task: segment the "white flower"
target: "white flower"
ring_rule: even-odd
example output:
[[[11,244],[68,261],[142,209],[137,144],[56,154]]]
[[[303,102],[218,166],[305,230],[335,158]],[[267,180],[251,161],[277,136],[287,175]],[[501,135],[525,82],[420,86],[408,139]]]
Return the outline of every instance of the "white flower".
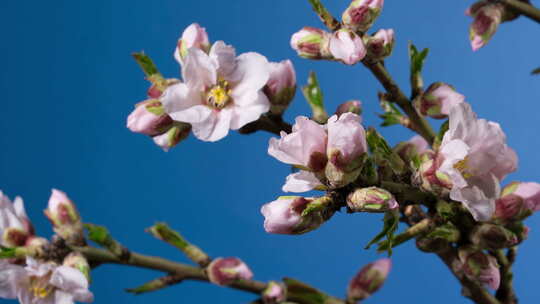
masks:
[[[269,78],[269,64],[265,57],[256,53],[244,53],[237,57],[234,48],[219,40],[212,47],[209,54],[198,48],[190,48],[184,60],[182,71],[184,82],[173,85],[167,88],[161,99],[167,113],[175,120],[190,123],[196,137],[205,141],[216,141],[224,137],[228,134],[229,129],[236,130],[249,123],[258,119],[260,115],[268,111],[270,106],[269,102],[262,90]]]
[[[16,197],[13,203],[11,202],[9,198],[0,191],[0,244],[10,247],[15,246],[24,246],[29,236],[33,235],[33,228],[26,214],[23,201],[20,197]]]

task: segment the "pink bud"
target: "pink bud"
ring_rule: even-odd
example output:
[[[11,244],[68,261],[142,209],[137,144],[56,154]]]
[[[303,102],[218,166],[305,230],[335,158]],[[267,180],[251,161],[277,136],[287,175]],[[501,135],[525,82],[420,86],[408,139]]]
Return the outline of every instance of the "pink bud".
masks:
[[[399,207],[399,205],[392,194],[386,190],[381,188],[375,187],[370,187],[366,188],[359,188],[350,193],[347,198],[347,205],[350,210],[354,212],[374,212],[376,213],[385,212]]]
[[[359,100],[350,100],[338,106],[335,113],[338,117],[345,113],[351,112],[352,113],[359,115],[362,113],[362,102]]]
[[[366,55],[366,49],[362,40],[358,35],[351,31],[344,29],[334,32],[330,40],[330,51],[333,57],[348,65],[352,65],[357,63],[363,59]]]
[[[383,258],[367,265],[363,267],[360,271],[350,282],[348,287],[347,296],[348,300],[357,301],[364,300],[380,289],[385,281],[391,269],[391,259]]]
[[[294,97],[296,90],[296,74],[293,66],[291,60],[285,60],[278,63],[274,62],[270,62],[270,76],[268,81],[263,90],[270,101],[271,105],[271,112],[274,114],[279,115],[283,113]]]
[[[485,3],[474,5],[467,10],[467,13],[474,18],[473,22],[470,27],[470,38],[473,51],[476,51],[488,43],[492,36],[494,35],[502,21],[504,10],[504,6],[499,3]]]
[[[364,40],[366,47],[367,51],[367,55],[370,59],[375,60],[381,60],[391,55],[395,42],[394,33],[394,29],[381,29],[372,36],[365,36]]]
[[[319,212],[312,212],[306,216],[302,216],[303,211],[305,210],[314,199],[295,196],[287,196],[285,197],[281,197],[276,200],[262,206],[261,212],[265,218],[264,225],[265,231],[269,233],[282,234],[302,234],[313,230],[319,227],[324,221],[324,220]]]
[[[453,87],[445,83],[437,82],[429,86],[425,93],[420,98],[415,100],[415,106],[422,115],[426,115],[436,119],[442,119],[447,118],[450,113],[451,108],[465,101],[465,97],[461,94],[455,91]]]
[[[172,127],[164,133],[153,137],[154,142],[165,151],[167,151],[171,148],[177,145],[178,143],[187,138],[191,129],[191,125],[185,123],[177,122],[175,121]]]
[[[416,172],[414,178],[415,183],[419,185],[424,190],[440,196],[444,196],[448,195],[453,185],[449,176],[438,170],[442,162],[442,158],[437,156],[435,152],[431,150],[428,150],[420,155],[420,166]]]
[[[52,193],[49,200],[47,209],[45,210],[45,214],[53,224],[54,232],[64,239],[69,243],[80,245],[84,243],[83,229],[81,219],[75,205],[67,196],[64,192],[52,188]]]
[[[532,182],[527,183],[519,182],[515,182],[506,186],[502,191],[501,196],[496,202],[496,210],[494,216],[496,218],[510,221],[521,220],[529,216],[534,212],[540,210],[540,184]]]
[[[304,27],[304,28],[292,35],[290,43],[292,48],[297,51],[298,55],[301,57],[311,59],[326,59],[331,58],[329,48],[330,34],[320,29],[312,27]]]
[[[413,157],[419,156],[421,154],[425,152],[429,149],[429,145],[425,139],[421,136],[417,135],[412,137],[412,138],[405,142],[400,143],[394,147],[394,151],[405,161],[409,163]]]
[[[210,44],[208,36],[206,32],[205,28],[200,27],[198,23],[193,23],[185,29],[181,37],[178,41],[177,47],[174,54],[176,60],[180,63],[182,63],[184,58],[186,57],[189,49],[193,47],[208,52],[210,48]]]
[[[230,285],[231,284],[238,280],[248,280],[252,278],[253,274],[246,264],[238,258],[232,257],[227,258],[217,258],[212,261],[207,268],[207,271],[210,282],[222,286]]]
[[[267,286],[267,288],[263,291],[262,295],[262,299],[264,304],[276,304],[284,302],[286,299],[286,291],[285,287],[281,284],[274,281],[270,281]]]
[[[500,275],[499,266],[495,258],[479,250],[475,250],[470,248],[465,248],[459,250],[459,255],[462,265],[462,270],[468,278],[479,282],[494,290],[498,290],[500,283]]]
[[[135,110],[128,116],[127,123],[127,127],[133,132],[144,134],[151,136],[159,135],[169,129],[173,122],[172,118],[167,114],[166,114],[160,101],[155,99],[151,99],[138,104],[137,103]]]
[[[10,199],[0,191],[0,238],[1,236],[0,245],[4,245],[9,247],[24,246],[28,238],[32,237],[34,234],[34,229],[26,214],[23,202],[20,197],[16,197],[13,204]]]
[[[380,14],[382,10],[384,4],[384,0],[353,0],[349,6],[345,11],[342,16],[343,23],[346,27],[354,31],[366,32],[372,25]]]

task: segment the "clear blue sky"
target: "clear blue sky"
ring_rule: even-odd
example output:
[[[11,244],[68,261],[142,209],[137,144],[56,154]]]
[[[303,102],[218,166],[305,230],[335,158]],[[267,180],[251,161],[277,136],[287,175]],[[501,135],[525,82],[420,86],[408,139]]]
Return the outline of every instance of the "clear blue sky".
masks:
[[[165,75],[178,78],[180,69],[172,56],[177,38],[187,25],[195,21],[206,27],[212,40],[223,40],[237,47],[238,52],[257,51],[274,61],[291,58],[297,69],[299,81],[304,82],[310,69],[318,71],[329,110],[333,111],[340,102],[353,98],[361,99],[365,104],[364,118],[367,125],[378,125],[376,93],[382,88],[362,66],[349,67],[336,63],[307,61],[298,58],[289,46],[290,35],[303,26],[321,26],[305,1],[274,0],[201,1],[197,0],[155,1],[66,1],[52,1],[1,1],[0,6],[0,26],[2,35],[0,85],[2,93],[0,128],[0,188],[11,196],[22,195],[40,234],[48,236],[52,231],[42,214],[52,187],[64,190],[76,201],[85,221],[106,225],[120,241],[135,251],[186,261],[182,255],[143,232],[156,221],[166,221],[213,256],[239,256],[250,265],[257,279],[266,280],[289,276],[304,280],[337,296],[343,296],[348,281],[361,266],[377,258],[375,252],[362,250],[363,246],[380,228],[380,216],[338,214],[318,231],[302,236],[267,235],[262,228],[261,205],[278,197],[289,168],[266,154],[269,133],[241,136],[235,133],[216,143],[203,143],[191,137],[167,154],[142,135],[131,133],[124,124],[135,103],[144,99],[147,82],[130,56],[130,52],[143,50],[150,54]],[[373,28],[396,28],[397,46],[386,66],[408,92],[407,40],[431,49],[424,74],[426,83],[444,81],[453,84],[467,99],[480,116],[500,123],[520,157],[520,169],[507,180],[539,181],[540,162],[538,128],[540,108],[540,77],[529,76],[530,71],[540,65],[540,39],[540,26],[526,19],[504,25],[487,47],[474,54],[470,49],[467,32],[470,21],[463,13],[469,1],[387,1],[383,14]],[[384,288],[369,301],[373,303],[465,303],[456,281],[434,256],[418,252],[411,243],[395,250],[393,271]],[[134,296],[123,291],[159,276],[156,272],[106,265],[93,272],[96,303],[249,303],[253,295],[201,283],[187,282],[165,290],[142,296]],[[540,219],[537,215],[526,222],[532,228],[529,240],[521,246],[516,269],[516,287],[523,304],[539,302],[536,273],[540,268]],[[297,115],[308,114],[308,107],[299,93],[286,116],[289,121]],[[412,135],[397,126],[382,130],[393,144]],[[346,8],[348,0],[327,0],[330,8],[336,15]]]

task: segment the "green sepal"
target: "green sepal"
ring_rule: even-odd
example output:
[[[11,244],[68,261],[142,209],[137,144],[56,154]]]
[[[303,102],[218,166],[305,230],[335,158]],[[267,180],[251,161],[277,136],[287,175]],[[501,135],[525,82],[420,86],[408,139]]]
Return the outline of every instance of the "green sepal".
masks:
[[[88,233],[88,238],[98,244],[104,246],[106,246],[111,242],[112,238],[107,228],[106,228],[102,226],[91,224],[84,224],[84,227],[87,229]]]
[[[172,229],[165,223],[161,222],[156,224],[146,230],[155,237],[164,241],[178,248],[183,249],[187,248],[190,244],[176,231]]]
[[[436,228],[425,236],[426,238],[433,239],[443,239],[446,241],[451,242],[455,242],[459,241],[460,236],[460,232],[459,231],[451,222],[448,222]]]
[[[0,247],[0,259],[16,258],[16,248]]]
[[[323,95],[316,76],[315,72],[311,71],[308,78],[308,84],[301,88],[304,96],[311,108],[313,113],[313,119],[319,123],[326,123],[328,116],[324,106]]]
[[[394,103],[390,102],[391,101],[386,100],[386,96],[380,92],[379,97],[379,103],[381,107],[385,113],[383,114],[379,114],[379,117],[383,119],[383,121],[380,125],[384,127],[399,124],[401,124],[405,118],[401,112]]]
[[[449,129],[449,119],[442,124],[437,135],[434,140],[433,147],[436,151],[439,148],[442,142],[444,135]]]
[[[287,288],[287,296],[288,300],[295,302],[301,303],[320,304],[325,304],[328,296],[323,293],[315,288],[297,280],[290,278],[284,278],[283,281]]]
[[[380,241],[384,237],[386,236],[386,242],[387,246],[386,249],[390,257],[392,254],[392,249],[393,245],[394,235],[398,227],[399,221],[399,210],[392,210],[386,212],[383,220],[384,222],[383,228],[381,232],[374,237],[365,247],[365,249],[369,249],[371,245],[372,245]]]
[[[325,210],[332,201],[330,197],[324,196],[319,198],[318,198],[308,204],[301,214],[302,217],[307,216],[313,212],[319,212]]]

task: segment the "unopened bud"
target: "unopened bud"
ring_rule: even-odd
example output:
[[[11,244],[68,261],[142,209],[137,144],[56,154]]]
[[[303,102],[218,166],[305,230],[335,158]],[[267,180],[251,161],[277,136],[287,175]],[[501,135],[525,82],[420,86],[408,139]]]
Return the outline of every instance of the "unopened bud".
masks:
[[[305,27],[299,31],[292,36],[290,43],[292,48],[297,51],[298,55],[301,57],[311,59],[328,59],[332,57],[329,50],[330,34],[327,32],[317,28],[311,27]]]
[[[496,210],[494,215],[495,219],[506,221],[517,221],[522,220],[529,216],[534,212],[540,210],[540,184],[532,182],[525,183],[523,182],[514,182],[504,187],[501,193],[501,197],[496,202]]]
[[[286,291],[285,287],[281,284],[277,282],[274,281],[270,281],[267,285],[266,289],[263,291],[262,295],[262,299],[264,304],[278,304],[284,302],[286,299]]]
[[[187,56],[188,50],[191,48],[197,48],[203,50],[204,52],[208,52],[210,48],[210,44],[208,36],[206,32],[205,28],[200,27],[200,25],[196,23],[193,23],[185,29],[181,37],[178,41],[177,47],[174,54],[175,59],[180,63],[183,63],[183,59]]]
[[[318,199],[312,198],[307,198],[295,196],[287,196],[278,198],[279,199],[264,205],[261,209],[261,212],[265,218],[264,225],[265,231],[269,233],[282,234],[302,234],[314,230],[324,223],[328,214],[324,207],[330,201],[326,196]],[[306,210],[312,210],[314,206],[318,209],[306,213]]]
[[[153,137],[154,142],[165,151],[167,151],[171,148],[175,146],[183,140],[187,138],[191,130],[191,126],[190,124],[174,121],[173,126],[169,130],[162,134]]]
[[[127,127],[133,132],[144,134],[151,136],[155,136],[163,133],[171,127],[173,123],[172,119],[165,111],[160,101],[155,99],[151,99],[137,104],[135,110],[128,116],[127,123]]]
[[[0,238],[0,244],[9,247],[13,247],[24,246],[28,238],[34,235],[34,229],[26,214],[23,201],[20,197],[16,197],[13,204],[10,199],[0,191]]]
[[[366,188],[360,188],[355,190],[347,196],[347,205],[350,210],[354,212],[371,212],[380,213],[395,209],[399,207],[399,205],[392,194],[386,190],[381,188],[375,187],[370,187]]]
[[[330,40],[330,51],[333,57],[338,60],[345,64],[349,65],[353,65],[357,63],[363,59],[366,55],[366,49],[362,40],[360,36],[353,32],[346,29],[342,29],[333,33]]]
[[[367,56],[372,60],[378,61],[383,59],[391,55],[395,42],[395,35],[393,29],[380,29],[372,36],[365,35],[364,42],[366,46],[367,52]]]
[[[473,22],[470,27],[469,34],[473,51],[476,51],[488,43],[489,41],[496,32],[503,18],[504,11],[504,7],[502,3],[480,2],[470,7],[465,13],[474,18]]]
[[[431,150],[428,150],[420,155],[420,166],[414,176],[414,183],[424,190],[435,194],[439,196],[445,196],[449,194],[452,184],[450,177],[438,170],[440,162],[435,152]]]
[[[468,278],[483,284],[494,290],[498,290],[500,283],[500,275],[499,266],[495,258],[481,251],[466,247],[459,250],[459,257],[462,264],[462,270]]]
[[[417,135],[405,142],[401,142],[392,149],[408,164],[414,157],[419,157],[419,155],[427,151],[429,147],[429,145],[425,139],[421,136]]]
[[[207,271],[210,282],[218,285],[223,286],[229,285],[239,280],[248,280],[252,278],[253,274],[245,263],[239,259],[234,257],[227,258],[217,258],[213,260],[207,268]]]
[[[476,226],[471,233],[470,238],[471,242],[480,248],[485,249],[489,249],[494,250],[512,247],[518,243],[518,238],[514,233],[500,225],[490,224],[485,223],[480,225]]]
[[[70,244],[83,245],[84,241],[83,228],[80,216],[75,205],[67,196],[64,192],[54,189],[48,203],[48,207],[45,211],[45,214],[49,219],[53,225],[54,232]]]
[[[271,104],[270,112],[277,115],[282,114],[295,96],[296,88],[296,74],[293,66],[291,60],[286,60],[278,63],[274,62],[270,62],[270,76],[268,81],[263,90]]]
[[[450,112],[451,108],[465,101],[465,97],[461,94],[455,91],[453,87],[445,83],[437,82],[429,86],[425,93],[421,97],[416,99],[414,104],[416,108],[421,114],[437,119],[442,119],[447,118]]]
[[[342,16],[342,20],[345,26],[350,29],[354,31],[366,32],[373,24],[381,12],[384,4],[384,0],[353,0],[349,6],[345,11]]]
[[[348,287],[347,296],[348,300],[353,302],[363,300],[367,298],[380,289],[385,281],[391,269],[391,259],[383,258],[367,265],[363,267],[360,271],[350,282]]]
[[[72,252],[67,256],[65,257],[63,262],[63,266],[66,266],[74,268],[78,270],[82,273],[84,274],[88,281],[90,281],[90,267],[88,262],[84,255],[79,252]]]
[[[351,100],[344,103],[340,104],[336,110],[335,114],[339,116],[346,113],[353,113],[359,115],[361,115],[362,111],[362,102],[359,100]]]

